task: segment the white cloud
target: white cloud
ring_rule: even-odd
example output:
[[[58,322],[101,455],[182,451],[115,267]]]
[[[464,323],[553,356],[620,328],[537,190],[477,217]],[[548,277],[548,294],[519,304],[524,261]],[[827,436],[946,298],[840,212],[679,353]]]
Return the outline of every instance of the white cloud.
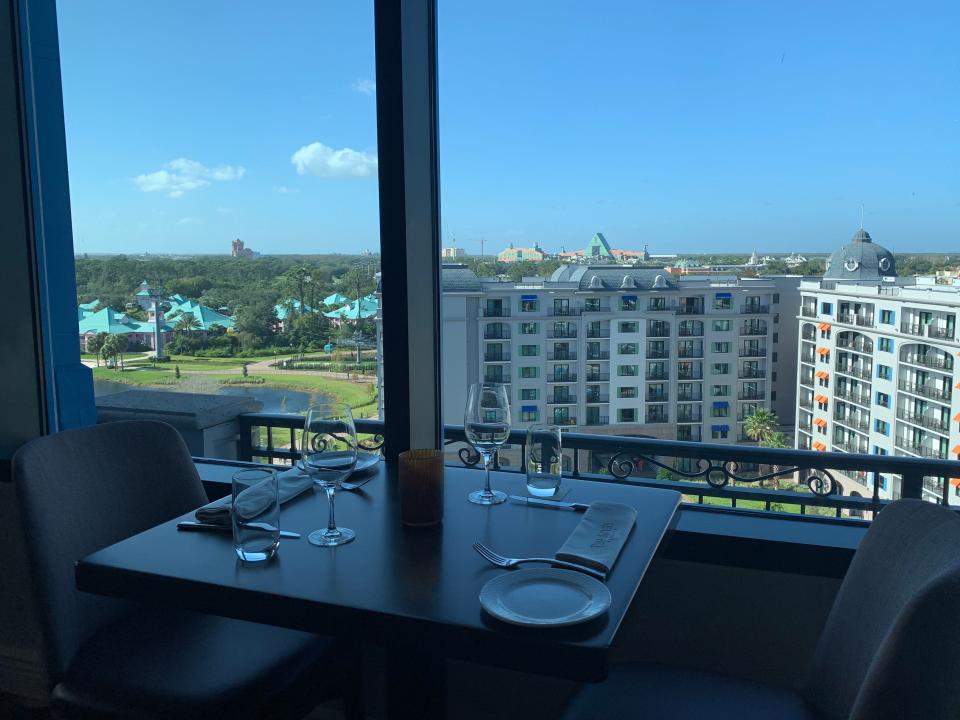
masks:
[[[296,188],[292,188],[284,185],[274,186],[273,189],[275,192],[283,194],[298,193],[300,189]]]
[[[208,167],[199,162],[185,158],[177,158],[165,164],[162,169],[151,173],[141,174],[134,178],[134,182],[142,192],[165,192],[171,197],[179,197],[190,191],[209,185],[214,181],[224,181],[237,180],[243,177],[246,171],[244,167],[227,165]]]
[[[366,177],[376,173],[378,163],[376,154],[349,148],[334,149],[319,142],[314,142],[299,149],[292,155],[291,160],[300,175],[314,175],[324,177]]]
[[[364,95],[371,96],[375,95],[376,89],[376,85],[375,81],[368,79],[359,79],[353,83],[353,89],[357,92]]]
[[[203,223],[200,219],[193,217],[184,217],[179,219],[176,223],[178,226],[193,225],[198,225]]]

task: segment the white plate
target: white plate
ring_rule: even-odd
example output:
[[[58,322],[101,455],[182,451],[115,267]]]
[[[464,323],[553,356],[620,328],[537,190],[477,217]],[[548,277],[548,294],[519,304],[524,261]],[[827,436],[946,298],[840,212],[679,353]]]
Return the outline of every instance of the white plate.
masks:
[[[611,596],[607,587],[596,579],[575,571],[556,568],[540,568],[509,571],[490,580],[482,589],[480,595],[480,604],[489,613],[499,619],[512,624],[531,627],[548,626],[565,626],[586,622],[605,612],[610,606]]]
[[[380,460],[381,457],[379,453],[358,451],[357,456],[357,462],[354,470],[352,474],[356,474],[363,473],[375,467]]]

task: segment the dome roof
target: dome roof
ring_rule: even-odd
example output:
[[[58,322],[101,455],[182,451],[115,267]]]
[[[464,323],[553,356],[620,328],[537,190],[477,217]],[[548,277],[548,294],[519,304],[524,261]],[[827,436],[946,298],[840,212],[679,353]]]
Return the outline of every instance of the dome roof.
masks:
[[[895,258],[890,251],[874,243],[867,231],[859,229],[848,244],[832,253],[827,263],[824,279],[853,280],[879,280],[883,277],[897,276]]]

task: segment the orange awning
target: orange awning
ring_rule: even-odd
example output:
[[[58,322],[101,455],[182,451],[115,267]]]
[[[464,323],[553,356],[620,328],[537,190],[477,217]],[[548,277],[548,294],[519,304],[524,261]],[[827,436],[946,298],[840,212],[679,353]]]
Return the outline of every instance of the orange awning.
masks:
[[[829,323],[823,322],[818,325],[818,328],[822,331],[826,331],[831,329],[831,324]]]
[[[956,421],[960,422],[960,412],[957,413],[957,414],[953,416],[953,420]]]
[[[829,348],[825,347],[818,347],[817,350],[818,354],[822,355],[829,354],[830,350]]]
[[[826,449],[826,445],[818,441],[813,443],[812,446],[815,450],[819,451],[823,451]]]
[[[825,427],[827,426],[827,422],[825,419],[821,418],[815,418],[814,423],[819,427]]]
[[[821,370],[815,373],[816,377],[822,379],[828,379],[829,377],[829,372]]]
[[[820,403],[824,403],[828,401],[828,400],[827,396],[821,394],[816,396],[815,397],[816,402]]]
[[[952,487],[956,488],[960,488],[960,478],[950,478],[949,482]]]
[[[950,451],[954,454],[960,454],[960,444],[954,446]]]

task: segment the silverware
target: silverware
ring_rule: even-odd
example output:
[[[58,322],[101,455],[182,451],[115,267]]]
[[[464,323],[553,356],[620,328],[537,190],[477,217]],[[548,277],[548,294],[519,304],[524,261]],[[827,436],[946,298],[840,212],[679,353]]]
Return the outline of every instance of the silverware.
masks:
[[[589,504],[566,502],[562,502],[552,501],[515,495],[509,495],[510,499],[515,503],[519,504],[556,509],[567,510],[578,512],[584,512],[589,508]]]
[[[554,558],[509,558],[496,553],[481,543],[473,543],[472,548],[492,564],[506,568],[512,567],[522,563],[537,562],[550,563],[559,567],[579,571],[601,580],[605,580],[605,574],[593,569],[576,563],[558,560]]]
[[[223,525],[208,523],[204,523],[189,521],[182,521],[177,524],[178,530],[197,531],[217,531],[232,532],[232,527],[229,525]],[[295,532],[280,530],[279,534],[281,538],[298,539],[302,536]],[[248,523],[248,526],[257,527],[258,525],[254,523]],[[269,529],[264,526],[263,529]]]

